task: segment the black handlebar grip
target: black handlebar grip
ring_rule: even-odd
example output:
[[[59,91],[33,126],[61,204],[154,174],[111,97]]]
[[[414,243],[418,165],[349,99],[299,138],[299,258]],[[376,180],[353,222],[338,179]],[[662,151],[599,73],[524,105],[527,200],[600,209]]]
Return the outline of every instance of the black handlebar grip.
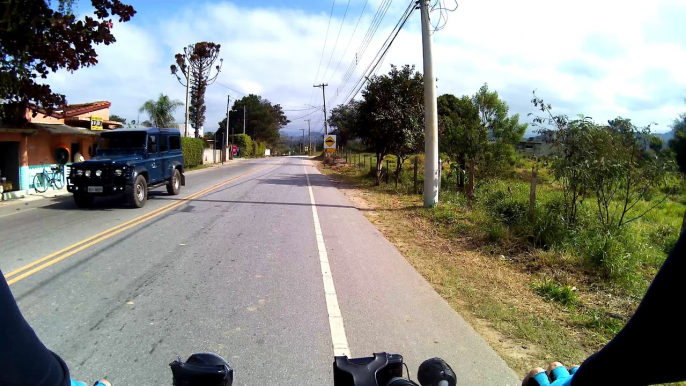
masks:
[[[423,386],[438,386],[442,381],[446,381],[439,386],[445,385],[450,386],[456,386],[456,376],[453,370],[445,361],[440,358],[433,358],[424,361],[420,366],[417,374],[419,382]]]

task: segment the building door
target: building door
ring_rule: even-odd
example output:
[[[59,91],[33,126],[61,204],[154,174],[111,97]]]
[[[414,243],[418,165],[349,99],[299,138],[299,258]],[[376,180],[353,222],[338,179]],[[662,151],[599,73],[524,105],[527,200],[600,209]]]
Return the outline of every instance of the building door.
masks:
[[[8,189],[7,190],[19,190],[19,171],[20,159],[19,154],[20,142],[0,142],[0,180],[4,179],[8,184],[5,185]],[[11,189],[9,187],[11,184]]]

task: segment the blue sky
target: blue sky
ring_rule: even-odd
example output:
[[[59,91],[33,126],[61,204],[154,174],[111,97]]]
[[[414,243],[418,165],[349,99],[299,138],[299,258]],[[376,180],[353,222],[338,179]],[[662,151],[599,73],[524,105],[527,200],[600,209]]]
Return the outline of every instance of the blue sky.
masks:
[[[486,81],[524,122],[531,122],[527,114],[536,111],[530,103],[532,90],[553,104],[555,111],[571,115],[586,114],[600,122],[620,116],[631,118],[638,126],[656,122],[656,131],[668,131],[671,120],[686,109],[686,72],[682,70],[686,59],[686,25],[680,20],[686,12],[686,0],[663,0],[641,3],[640,7],[621,0],[586,0],[566,1],[528,0],[524,3],[505,0],[464,0],[450,18],[445,29],[434,34],[435,62],[439,93],[471,95]],[[365,0],[351,0],[347,15],[343,18],[348,1],[336,1],[325,46],[325,38],[332,2],[326,1],[182,1],[140,0],[130,2],[138,12],[130,23],[116,24],[113,31],[118,41],[113,45],[96,47],[101,62],[96,66],[71,73],[61,72],[49,77],[49,83],[72,103],[100,100],[112,101],[112,112],[132,120],[138,117],[138,106],[161,93],[183,100],[185,91],[168,71],[174,54],[188,44],[206,40],[221,44],[224,66],[217,82],[208,88],[206,130],[213,131],[225,113],[226,94],[239,98],[244,93],[256,93],[286,108],[292,121],[285,131],[298,136],[307,123],[297,118],[309,113],[315,133],[323,124],[323,115],[310,106],[321,106],[321,91],[312,88],[313,83],[328,82],[327,103],[329,109],[340,103],[381,46],[410,1],[394,0],[347,85],[342,85],[342,77],[355,56],[382,0],[369,0],[357,29],[353,32]],[[379,72],[387,72],[391,64],[412,64],[422,71],[421,37],[418,12],[413,15],[391,48]],[[81,0],[76,13],[88,13],[88,0]],[[180,122],[184,114],[181,108],[176,115]],[[339,43],[333,46],[340,29]]]

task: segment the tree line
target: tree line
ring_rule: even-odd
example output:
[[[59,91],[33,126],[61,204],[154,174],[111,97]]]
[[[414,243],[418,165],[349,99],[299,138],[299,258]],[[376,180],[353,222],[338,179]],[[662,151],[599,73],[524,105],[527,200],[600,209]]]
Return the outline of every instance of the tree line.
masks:
[[[331,112],[330,124],[339,138],[339,145],[345,146],[348,140],[359,139],[368,150],[376,154],[375,184],[380,184],[383,162],[387,155],[393,154],[397,159],[395,175],[397,181],[401,173],[404,162],[411,155],[421,153],[424,148],[424,115],[423,76],[412,66],[406,65],[402,67],[392,66],[389,74],[375,75],[370,78],[361,100],[352,100],[346,104],[335,107]],[[519,123],[519,114],[509,115],[508,105],[498,97],[497,92],[490,90],[485,83],[474,95],[458,97],[450,94],[441,95],[438,99],[439,151],[448,157],[460,178],[459,186],[464,186],[464,175],[468,174],[473,182],[476,168],[494,173],[514,163],[514,147],[522,138],[528,125]],[[472,192],[474,184],[469,184],[468,193]]]

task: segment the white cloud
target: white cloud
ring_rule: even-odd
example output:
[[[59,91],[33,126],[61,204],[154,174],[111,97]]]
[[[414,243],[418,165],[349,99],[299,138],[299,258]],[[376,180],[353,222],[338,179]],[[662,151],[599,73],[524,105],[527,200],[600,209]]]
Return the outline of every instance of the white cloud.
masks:
[[[620,115],[631,118],[637,124],[659,123],[658,130],[664,131],[675,116],[686,108],[682,100],[686,93],[686,73],[682,69],[686,59],[686,45],[669,33],[681,22],[673,15],[679,10],[686,12],[686,1],[669,0],[631,4],[620,0],[561,2],[538,0],[515,2],[504,0],[464,0],[450,17],[446,28],[434,34],[435,69],[440,93],[473,94],[485,81],[508,102],[512,111],[524,116],[534,110],[529,102],[532,90],[555,106],[557,111],[572,114],[583,113],[601,121]],[[135,22],[115,25],[116,44],[97,48],[100,62],[97,66],[69,74],[62,72],[51,77],[49,82],[72,102],[106,99],[113,102],[112,112],[136,120],[138,105],[162,92],[183,101],[185,91],[168,71],[174,54],[190,43],[207,40],[221,44],[224,63],[218,82],[245,93],[257,93],[272,101],[295,109],[321,104],[321,91],[312,87],[321,57],[329,10],[327,4],[312,12],[283,8],[243,8],[230,3],[189,6],[151,25],[140,25]],[[317,82],[328,82],[329,109],[340,103],[379,48],[406,6],[401,3],[392,6],[346,88],[334,102],[336,88],[359,47],[380,1],[371,1],[337,72],[333,74],[360,12],[350,12],[342,29],[338,46],[328,69],[322,68]],[[421,72],[422,60],[419,12],[416,12],[396,40],[379,72],[387,72],[390,64],[414,64]],[[208,88],[206,129],[213,130],[225,113],[226,94],[239,95],[216,84]],[[327,64],[341,20],[333,18],[322,66]],[[321,114],[311,114],[313,130],[321,125]],[[290,125],[293,129],[307,126],[301,120]],[[306,111],[288,113],[291,118],[305,115]],[[184,113],[181,108],[176,116],[181,120]]]

